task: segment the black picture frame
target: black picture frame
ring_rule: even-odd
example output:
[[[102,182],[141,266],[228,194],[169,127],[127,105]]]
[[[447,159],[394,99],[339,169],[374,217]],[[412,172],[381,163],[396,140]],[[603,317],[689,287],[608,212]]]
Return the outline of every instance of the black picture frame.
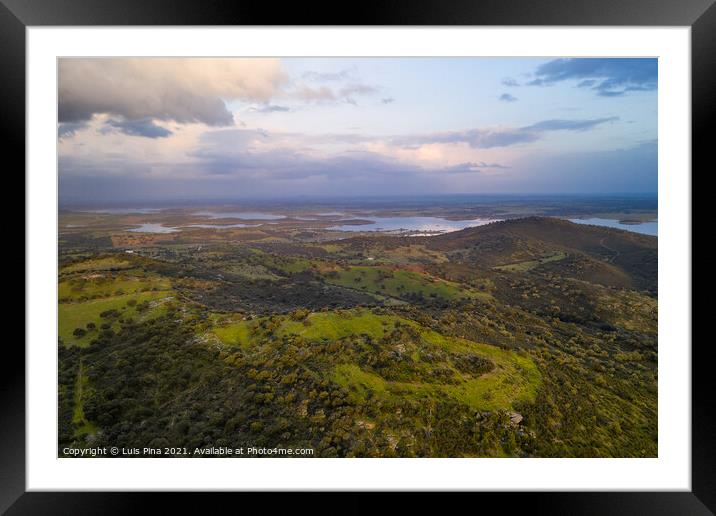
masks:
[[[150,25],[444,25],[655,26],[691,26],[692,53],[692,168],[706,168],[710,143],[707,130],[716,107],[716,0],[504,0],[402,1],[363,2],[359,5],[289,3],[281,4],[217,0],[209,3],[183,0],[0,0],[0,106],[0,121],[6,172],[10,172],[8,163],[15,163],[15,171],[25,166],[25,29],[29,26]],[[701,341],[692,347],[692,492],[590,493],[480,493],[481,499],[507,505],[511,508],[554,514],[712,514],[716,509],[716,452],[711,395],[715,390],[711,363],[707,358],[709,341]],[[2,423],[0,427],[0,510],[12,514],[123,514],[139,512],[158,497],[181,504],[184,510],[210,511],[206,496],[190,497],[184,494],[112,493],[25,493],[25,352],[15,341],[6,339],[0,387]],[[376,507],[370,496],[353,494],[342,504],[340,513],[360,513]],[[315,495],[304,495],[302,505],[320,511],[326,500]],[[413,495],[409,503],[426,507],[423,495]],[[228,493],[212,497],[211,503],[226,504]],[[284,502],[281,497],[272,497],[271,509],[278,509]],[[24,182],[16,186],[24,191]]]

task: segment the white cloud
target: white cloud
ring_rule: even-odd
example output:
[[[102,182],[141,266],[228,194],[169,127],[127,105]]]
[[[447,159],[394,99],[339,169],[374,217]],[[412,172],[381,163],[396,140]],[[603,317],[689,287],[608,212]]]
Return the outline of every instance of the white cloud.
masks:
[[[279,93],[287,78],[278,59],[229,58],[225,59],[117,58],[60,59],[59,66],[59,122],[77,122],[91,119],[92,115],[105,113],[131,120],[149,119],[170,120],[182,123],[199,122],[216,126],[224,126],[233,124],[233,117],[224,102],[235,99],[266,102]]]

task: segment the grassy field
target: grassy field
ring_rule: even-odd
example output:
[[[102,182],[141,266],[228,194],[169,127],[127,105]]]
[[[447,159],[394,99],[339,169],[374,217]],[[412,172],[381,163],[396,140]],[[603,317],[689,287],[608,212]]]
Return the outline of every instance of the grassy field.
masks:
[[[355,310],[339,312],[321,312],[309,314],[304,319],[299,321],[286,317],[281,317],[278,324],[273,331],[274,336],[281,337],[291,335],[296,335],[309,340],[338,340],[355,335],[367,334],[375,338],[382,337],[388,329],[393,327],[398,317],[376,315],[366,310]],[[258,331],[262,321],[267,321],[268,317],[251,320],[229,321],[214,327],[212,331],[224,344],[246,348],[259,341],[261,337]]]
[[[83,272],[115,270],[130,268],[133,266],[131,262],[117,257],[108,256],[94,259],[86,260],[76,263],[68,264],[60,269],[60,274],[66,274]]]
[[[527,357],[514,352],[502,350],[493,346],[471,342],[465,344],[471,353],[490,358],[495,364],[495,370],[476,378],[470,378],[457,384],[448,384],[387,381],[378,374],[363,370],[356,364],[341,364],[336,366],[331,376],[331,380],[350,390],[352,394],[363,402],[369,394],[387,399],[395,397],[404,398],[431,398],[438,399],[447,397],[479,410],[512,409],[515,402],[533,402],[542,378],[535,364]]]
[[[264,265],[241,263],[233,263],[231,264],[222,266],[222,270],[226,271],[226,272],[240,276],[250,280],[268,280],[273,281],[281,279],[278,275],[271,273]]]
[[[566,258],[568,254],[561,252],[557,252],[541,258],[493,267],[495,268],[493,269],[511,272],[525,272],[533,269],[545,263],[560,261]]]
[[[77,427],[75,433],[77,437],[89,434],[93,434],[98,431],[98,427],[93,423],[87,420],[84,413],[83,404],[85,396],[85,392],[88,388],[89,379],[84,372],[83,364],[80,359],[79,367],[74,394],[74,407],[72,421]]]
[[[489,294],[466,289],[455,283],[431,277],[411,271],[381,267],[355,266],[326,275],[326,282],[349,288],[361,290],[371,293],[404,299],[413,296],[421,296],[425,298],[438,298],[446,300],[453,300],[465,298],[490,297]]]
[[[255,322],[247,321],[239,321],[214,327],[212,331],[215,336],[224,344],[233,346],[236,345],[245,348],[249,347],[251,343],[251,334],[256,324]]]
[[[333,381],[348,389],[363,401],[370,391],[372,396],[393,397],[441,398],[447,397],[480,410],[508,409],[513,407],[513,403],[534,401],[541,379],[540,373],[534,363],[525,355],[488,345],[451,337],[447,337],[408,321],[407,323],[419,330],[420,337],[425,343],[442,348],[453,354],[475,355],[490,360],[494,365],[494,370],[478,376],[457,373],[459,378],[458,383],[412,382],[388,381],[375,372],[366,371],[355,364],[340,364],[335,367],[331,376]],[[416,353],[412,358],[413,362],[421,362],[420,354]]]
[[[64,275],[58,285],[58,335],[65,345],[87,346],[103,330],[102,325],[107,325],[107,329],[115,330],[120,326],[119,319],[133,318],[139,320],[149,319],[164,313],[166,302],[174,298],[175,294],[168,279],[152,273],[148,273],[136,268],[130,269],[133,265],[130,261],[109,257],[75,263],[62,269]]]
[[[366,310],[353,310],[340,312],[321,312],[308,315],[304,321],[287,320],[280,327],[278,332],[279,336],[295,334],[309,340],[324,340],[333,341],[356,335],[368,335],[376,339],[384,336],[386,332],[394,326],[396,321],[401,320],[396,316],[376,315]]]
[[[170,281],[157,275],[146,274],[132,270],[116,275],[96,272],[82,276],[77,276],[61,281],[58,285],[58,297],[60,302],[67,302],[100,298],[149,291],[167,290],[171,288]]]
[[[58,305],[59,331],[59,337],[65,345],[87,346],[91,341],[101,330],[101,325],[105,323],[115,330],[119,327],[118,318],[126,318],[130,317],[143,320],[149,319],[157,316],[164,312],[166,302],[174,298],[171,291],[161,291],[157,292],[145,292],[109,297],[77,303],[62,303]],[[101,314],[115,309],[120,315],[116,318],[103,318]],[[141,313],[138,309],[145,300],[149,304],[149,308]],[[76,328],[84,329],[86,333],[80,336],[72,335]],[[95,329],[86,329],[89,323],[95,324]]]
[[[389,381],[376,372],[363,369],[356,363],[340,363],[345,357],[335,355],[333,365],[327,375],[331,381],[347,389],[360,401],[365,401],[368,396],[422,398],[449,398],[481,410],[509,409],[516,402],[533,401],[541,380],[537,367],[526,355],[463,339],[444,336],[413,321],[398,316],[377,314],[365,309],[311,313],[301,320],[295,320],[288,316],[272,319],[271,334],[279,338],[293,334],[311,342],[334,342],[357,336],[366,336],[391,351],[393,343],[380,340],[399,327],[411,328],[417,336],[414,351],[410,354],[411,366],[428,373],[439,367],[446,368],[458,379],[447,383],[411,381],[412,382]],[[212,331],[223,343],[250,351],[252,345],[265,341],[265,334],[261,334],[262,321],[268,321],[268,317],[249,321],[237,321],[215,327]],[[450,357],[475,356],[487,359],[494,364],[493,370],[481,375],[462,373],[451,366]],[[441,349],[448,359],[435,363],[423,362],[422,356],[433,356]]]

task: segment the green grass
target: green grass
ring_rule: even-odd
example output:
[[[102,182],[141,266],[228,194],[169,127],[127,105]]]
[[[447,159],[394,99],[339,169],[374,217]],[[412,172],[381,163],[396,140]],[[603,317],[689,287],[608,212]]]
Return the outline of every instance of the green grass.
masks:
[[[224,266],[221,268],[229,273],[244,277],[251,280],[268,280],[273,281],[281,279],[281,277],[272,273],[262,265],[257,265],[245,263],[236,263]]]
[[[281,272],[285,274],[292,274],[304,272],[313,268],[314,264],[312,261],[304,258],[296,257],[287,257],[261,253],[262,255],[262,263],[267,267]]]
[[[88,386],[89,378],[84,372],[82,360],[80,360],[74,395],[74,404],[72,422],[76,426],[75,435],[79,437],[84,435],[96,433],[100,429],[93,423],[88,421],[85,416],[83,408],[84,396]]]
[[[449,398],[480,410],[511,409],[515,402],[532,402],[542,379],[539,371],[530,358],[520,353],[459,338],[445,336],[410,320],[398,316],[376,314],[366,309],[311,313],[303,320],[296,321],[287,316],[273,319],[275,323],[272,334],[277,337],[295,335],[310,341],[337,341],[353,336],[368,335],[376,342],[393,330],[398,324],[416,329],[421,342],[429,349],[433,347],[441,348],[451,354],[470,354],[489,359],[495,366],[493,370],[478,377],[456,372],[459,382],[442,384],[436,383],[389,381],[372,371],[365,370],[355,363],[340,363],[332,367],[326,374],[330,380],[348,389],[353,397],[364,402],[369,394],[387,399],[398,397],[425,398]],[[263,319],[220,324],[211,331],[225,344],[250,349],[252,345],[262,342],[263,337],[258,329]],[[420,363],[420,352],[415,352],[410,356],[414,362]],[[425,363],[421,366],[429,369],[432,365]]]
[[[405,299],[417,295],[421,295],[425,298],[440,298],[446,300],[452,300],[464,298],[490,297],[488,293],[477,292],[461,287],[459,284],[431,277],[411,271],[381,267],[355,266],[345,270],[337,271],[337,275],[327,275],[325,279],[328,283],[381,295]]]
[[[388,382],[376,374],[364,371],[356,364],[340,364],[335,367],[331,375],[331,380],[341,386],[350,390],[354,396],[362,400],[366,399],[369,392],[378,395],[386,396]]]
[[[423,245],[410,245],[400,247],[385,249],[377,247],[368,253],[374,258],[375,264],[380,263],[388,263],[398,265],[402,265],[420,263],[442,263],[448,261],[443,252],[428,249]]]
[[[251,321],[239,321],[236,322],[214,327],[212,331],[224,344],[234,346],[239,346],[246,349],[251,343],[251,338],[252,326]]]
[[[109,257],[105,257],[87,260],[77,263],[67,265],[61,268],[60,273],[64,274],[84,272],[95,271],[103,271],[131,268],[132,266],[130,261],[111,256]]]
[[[492,360],[495,365],[495,370],[475,378],[467,378],[456,384],[449,384],[388,381],[376,373],[363,370],[357,364],[342,364],[335,366],[330,376],[331,380],[349,390],[354,397],[361,401],[365,401],[369,392],[374,396],[388,400],[397,398],[438,399],[447,397],[479,410],[513,409],[516,402],[533,402],[541,381],[541,376],[535,364],[527,357],[512,351],[503,350],[494,346],[444,337],[439,342],[452,349],[461,349]]]
[[[115,277],[105,274],[90,275],[95,277],[76,277],[61,281],[58,286],[58,297],[61,302],[76,300],[84,300],[101,297],[134,293],[142,291],[157,290],[167,290],[171,288],[171,283],[168,279],[155,275],[140,273],[136,276],[125,274]]]
[[[58,308],[58,335],[65,345],[76,345],[82,347],[88,346],[92,339],[96,337],[99,332],[100,323],[107,322],[111,323],[113,329],[118,329],[119,323],[115,320],[106,320],[100,317],[101,312],[114,309],[119,311],[122,317],[132,317],[143,320],[155,317],[164,312],[164,301],[172,297],[171,291],[161,291],[157,292],[145,292],[109,297],[77,303],[59,303]],[[131,300],[141,303],[148,300],[152,306],[144,313],[138,313],[136,305],[130,306],[126,303]],[[96,328],[80,338],[73,335],[74,329],[79,328],[86,329],[87,323],[95,323]]]
[[[351,311],[321,312],[309,314],[304,321],[295,321],[288,317],[281,317],[279,325],[273,330],[274,336],[281,337],[291,335],[297,335],[308,340],[338,340],[354,335],[367,334],[374,338],[382,337],[399,319],[398,317],[376,315],[366,310],[349,310]],[[211,330],[224,344],[233,346],[237,345],[243,348],[248,348],[259,339],[257,331],[260,322],[266,318],[245,321],[225,322],[217,325]]]
[[[339,340],[354,335],[366,334],[374,338],[380,338],[393,327],[399,317],[378,315],[366,310],[350,310],[352,311],[322,312],[310,314],[306,319],[308,326],[301,321],[286,320],[280,327],[278,331],[279,336],[294,334],[309,340]]]
[[[562,260],[566,258],[567,254],[563,252],[556,252],[556,253],[537,259],[513,263],[494,267],[493,269],[511,272],[525,272],[533,269],[545,263],[553,262]]]
[[[65,345],[87,346],[101,331],[100,327],[101,323],[109,323],[114,331],[119,328],[118,319],[131,317],[140,320],[150,319],[165,312],[164,302],[173,296],[170,280],[153,273],[147,273],[137,268],[129,268],[132,262],[114,257],[104,257],[76,263],[64,268],[63,272],[88,273],[81,276],[77,275],[64,279],[58,285],[58,335]],[[118,318],[108,319],[100,318],[101,313],[110,310],[117,310],[120,314]],[[141,312],[137,310],[137,305],[146,301],[150,303],[149,309]],[[86,335],[76,336],[72,333],[78,328],[85,329]],[[87,329],[89,322],[95,325],[94,329]],[[110,270],[123,269],[118,272],[109,272]]]

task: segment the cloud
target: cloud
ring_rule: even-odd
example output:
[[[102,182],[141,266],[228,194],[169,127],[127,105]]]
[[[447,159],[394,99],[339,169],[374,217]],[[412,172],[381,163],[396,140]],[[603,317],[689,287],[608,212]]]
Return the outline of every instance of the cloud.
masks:
[[[589,88],[595,91],[598,95],[608,97],[622,96],[628,92],[643,91],[653,91],[657,89],[658,81],[658,61],[654,58],[569,58],[567,59],[556,59],[540,65],[534,73],[535,78],[527,85],[538,86],[548,86],[565,80],[579,80],[578,87]]]
[[[509,180],[516,171],[513,157],[521,152],[487,151],[535,141],[552,131],[585,131],[615,118],[576,120],[546,120],[524,127],[475,128],[462,131],[399,135],[367,135],[356,133],[323,133],[273,132],[261,129],[203,129],[198,126],[186,128],[171,136],[170,130],[150,119],[128,120],[103,116],[93,119],[91,128],[77,136],[82,144],[92,143],[92,137],[97,131],[113,132],[146,137],[125,139],[120,150],[114,145],[92,145],[90,154],[72,145],[62,144],[59,167],[64,197],[90,191],[82,178],[92,182],[93,194],[104,185],[131,191],[131,185],[143,191],[151,183],[163,197],[160,185],[165,183],[183,194],[192,195],[199,190],[220,195],[238,190],[252,196],[260,190],[266,194],[295,195],[299,194],[354,192],[429,192],[452,182],[488,181],[493,186]],[[151,140],[168,137],[166,143]],[[456,148],[440,144],[463,144]]]
[[[300,100],[311,102],[332,101],[336,100],[336,95],[333,90],[327,87],[323,87],[315,88],[305,85],[298,88],[293,95]]]
[[[621,149],[538,155],[519,159],[512,164],[512,176],[522,187],[538,193],[552,193],[556,192],[575,193],[655,193],[658,189],[658,147],[656,139]]]
[[[175,197],[196,198],[201,195],[218,198],[267,196],[368,194],[423,193],[469,189],[473,191],[518,192],[651,191],[656,175],[656,144],[652,141],[636,150],[567,154],[531,149],[530,154],[481,150],[539,138],[547,131],[580,131],[599,124],[596,120],[582,121],[544,121],[520,128],[477,129],[414,136],[383,137],[354,134],[312,134],[269,132],[265,130],[237,128],[205,131],[197,135],[190,149],[178,147],[172,152],[158,155],[155,150],[166,145],[146,138],[135,138],[125,142],[120,153],[115,147],[94,149],[90,154],[70,145],[63,147],[59,159],[61,199],[131,199],[143,196],[160,198]],[[429,145],[416,144],[415,151],[394,146],[398,142],[419,140]],[[435,143],[467,143],[464,148],[452,149],[428,144]],[[147,129],[121,124],[122,120],[111,119],[114,125],[130,131]],[[96,131],[85,131],[79,137],[83,142]],[[106,126],[108,130],[120,131],[117,127]],[[126,152],[129,147],[141,152]]]
[[[59,202],[106,202],[199,199],[286,198],[294,196],[327,196],[432,195],[439,193],[471,192],[511,194],[566,194],[603,193],[619,195],[634,193],[656,193],[658,160],[656,141],[629,148],[607,151],[526,156],[511,163],[509,171],[482,169],[462,172],[455,166],[455,173],[444,170],[425,171],[385,159],[371,160],[370,154],[346,153],[324,165],[320,172],[312,168],[310,157],[306,156],[295,173],[287,168],[263,175],[260,168],[238,170],[233,173],[208,175],[201,173],[208,160],[199,161],[191,170],[187,165],[173,166],[167,175],[155,175],[154,164],[137,163],[127,158],[112,160],[94,158],[68,159],[60,156]],[[223,159],[217,154],[214,159]]]
[[[307,81],[320,82],[337,81],[350,79],[353,75],[354,69],[345,69],[337,72],[328,72],[306,71],[300,76]]]
[[[386,97],[388,98],[383,98],[379,101],[383,104],[390,104],[395,102],[395,99],[391,97]]]
[[[233,129],[204,133],[198,147],[188,155],[197,160],[192,166],[203,173],[218,176],[234,176],[251,177],[263,180],[295,180],[318,176],[330,178],[345,178],[354,175],[378,175],[425,172],[424,168],[375,152],[360,150],[351,150],[330,154],[319,152],[314,149],[292,147],[291,135],[276,135],[272,140],[278,140],[275,147],[257,145],[260,135],[257,131]]]
[[[507,102],[514,102],[518,100],[518,98],[508,93],[503,93],[499,98],[500,101]]]
[[[554,119],[542,121],[526,127],[522,128],[523,131],[556,131],[560,130],[577,131],[583,131],[591,129],[598,125],[619,120],[619,117],[613,116],[611,117],[593,119],[573,120]]]
[[[293,93],[294,97],[307,102],[345,102],[353,105],[357,105],[356,96],[365,96],[372,95],[378,92],[379,88],[371,85],[360,83],[351,83],[335,88],[325,86],[315,87],[307,85],[299,85]]]
[[[585,131],[607,122],[618,120],[618,116],[605,118],[576,120],[546,120],[527,126],[519,128],[504,128],[484,129],[478,128],[466,130],[419,135],[399,136],[392,139],[393,144],[408,147],[418,145],[441,143],[467,143],[471,148],[486,149],[510,146],[525,143],[533,142],[540,139],[543,133],[562,130],[571,131]]]
[[[446,172],[459,173],[480,172],[492,169],[509,169],[510,167],[502,165],[498,163],[487,163],[483,161],[479,162],[467,162],[443,168]]]
[[[595,85],[599,81],[592,79],[589,79],[581,81],[576,86],[582,88],[587,87],[591,87]]]
[[[149,138],[163,138],[172,135],[172,131],[160,126],[156,125],[152,119],[148,118],[137,120],[120,120],[108,119],[105,123],[105,127],[101,128],[101,132],[108,132],[117,131],[127,135],[144,137]]]
[[[340,89],[338,95],[345,98],[345,102],[357,106],[358,104],[354,97],[357,95],[359,96],[372,95],[378,92],[378,88],[369,85],[363,84],[350,84]]]
[[[288,94],[294,98],[311,103],[345,103],[357,105],[356,97],[376,94],[381,89],[376,86],[362,82],[355,67],[334,72],[306,71],[300,75],[300,79],[293,82]],[[324,83],[335,83],[329,85]]]
[[[267,104],[260,107],[251,107],[251,111],[262,113],[285,112],[289,112],[290,108],[286,106]]]
[[[504,147],[512,145],[534,141],[538,139],[539,135],[535,133],[524,132],[519,129],[471,129],[464,131],[457,131],[419,135],[398,137],[393,139],[391,142],[397,145],[409,146],[442,143],[467,143],[470,147],[485,149],[497,147]]]
[[[230,100],[260,101],[266,102],[276,95],[287,80],[278,59],[134,58],[66,58],[59,61],[58,113],[60,123],[88,121],[95,114],[107,114],[129,121],[150,119],[188,123],[202,123],[212,126],[225,126],[233,124],[233,116],[224,103]]]
[[[501,81],[502,85],[509,87],[517,87],[521,85],[513,78],[507,77],[506,77]]]
[[[378,90],[376,87],[364,84],[356,83],[358,84],[351,84],[344,87],[339,90],[339,94],[342,96],[365,95],[375,94]]]
[[[87,128],[88,126],[87,122],[68,122],[58,124],[58,138],[62,139],[73,136],[75,135],[77,131]]]

